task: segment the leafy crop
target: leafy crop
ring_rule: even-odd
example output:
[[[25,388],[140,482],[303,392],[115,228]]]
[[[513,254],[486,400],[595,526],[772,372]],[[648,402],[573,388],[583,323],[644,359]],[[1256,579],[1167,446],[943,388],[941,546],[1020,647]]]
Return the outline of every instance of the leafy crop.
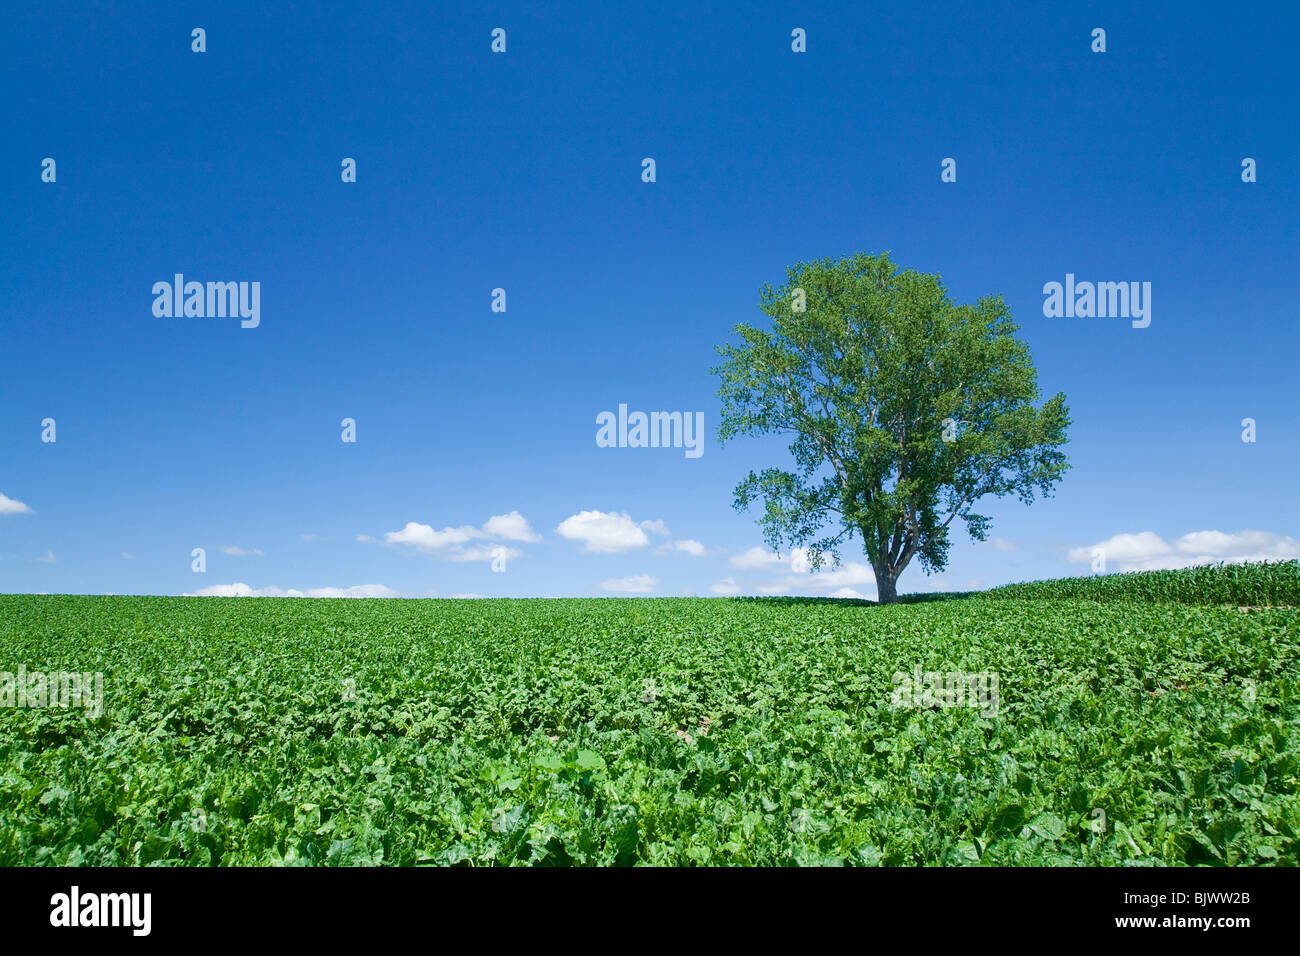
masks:
[[[0,669],[104,671],[105,708],[97,719],[72,709],[0,709],[0,865],[473,864],[1293,864],[1300,853],[1300,611],[1179,604],[973,598],[893,606],[707,599],[438,601],[0,596]],[[997,671],[1001,698],[996,716],[969,708],[899,709],[890,705],[894,673],[923,670]]]
[[[1215,564],[1179,570],[1151,571],[1039,581],[1009,585],[982,592],[982,597],[997,599],[1072,599],[1102,601],[1124,600],[1208,605],[1223,604],[1254,607],[1265,606],[1300,606],[1300,562],[1294,560],[1274,563]]]

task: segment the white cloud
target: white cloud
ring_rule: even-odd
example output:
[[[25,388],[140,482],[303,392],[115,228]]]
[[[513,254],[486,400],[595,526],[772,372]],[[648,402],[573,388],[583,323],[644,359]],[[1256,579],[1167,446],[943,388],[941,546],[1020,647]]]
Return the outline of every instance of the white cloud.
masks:
[[[647,520],[640,522],[640,527],[649,534],[653,534],[659,536],[669,536],[670,532],[665,523],[659,518],[654,520]]]
[[[728,596],[736,595],[741,593],[741,589],[737,584],[733,577],[728,577],[715,582],[711,587],[712,592],[719,595]]]
[[[42,563],[49,563],[51,564],[56,563],[57,559],[52,550],[47,549],[47,553],[36,560]]]
[[[794,548],[787,557],[758,546],[732,556],[728,561],[732,567],[750,570],[789,570],[790,576],[747,587],[752,592],[775,595],[821,592],[833,592],[832,596],[842,596],[868,599],[876,593],[874,573],[869,565],[859,562],[845,562],[835,569],[829,560],[818,570],[813,572],[807,548]]]
[[[133,560],[135,556],[127,552],[122,552],[121,555],[122,559],[129,560]]]
[[[304,591],[295,589],[284,590],[275,586],[255,589],[242,581],[225,585],[216,585],[200,589],[194,592],[188,592],[183,596],[220,597],[359,598],[394,598],[401,597],[400,592],[379,584],[358,585],[346,588],[325,587],[308,589]]]
[[[583,541],[587,552],[616,553],[646,546],[649,540],[644,529],[648,522],[638,525],[626,513],[607,513],[594,510],[583,511],[564,520],[556,529],[556,533],[567,539]]]
[[[622,593],[652,593],[658,585],[658,580],[649,575],[642,574],[622,578],[605,580],[599,585],[603,590]]]
[[[833,592],[830,596],[843,596],[873,599],[876,592],[874,573],[869,565],[859,562],[844,562],[837,569],[827,565],[815,572],[809,572],[806,554],[800,554],[801,549],[796,549],[791,561],[792,570],[797,572],[783,579],[773,580],[757,587],[758,593],[775,594],[822,592]],[[769,558],[763,562],[767,565],[775,563]]]
[[[452,545],[462,544],[476,538],[483,537],[482,532],[470,526],[462,526],[457,528],[447,527],[438,532],[429,525],[415,522],[408,522],[401,531],[387,532],[384,539],[386,543],[410,545],[421,550],[431,551]]]
[[[874,572],[869,565],[859,562],[844,562],[837,568],[819,571],[805,576],[808,585],[821,590],[828,590],[840,587],[869,586],[874,592],[875,584]]]
[[[456,562],[488,562],[499,557],[503,560],[513,560],[522,556],[522,552],[516,549],[500,545],[478,545],[470,548],[453,548],[448,552],[447,559]]]
[[[1090,563],[1094,558],[1093,550],[1099,548],[1104,551],[1108,563],[1112,562],[1116,564],[1139,563],[1157,556],[1168,554],[1171,550],[1169,546],[1160,536],[1148,531],[1137,534],[1121,533],[1090,547],[1075,548],[1068,551],[1067,558],[1071,563]]]
[[[1268,532],[1247,530],[1235,534],[1216,531],[1202,531],[1185,534],[1171,544],[1154,532],[1122,533],[1090,546],[1070,549],[1066,558],[1073,563],[1090,563],[1095,560],[1095,551],[1099,549],[1104,553],[1107,571],[1122,571],[1176,569],[1217,562],[1234,563],[1286,560],[1300,557],[1300,541],[1292,537]]]
[[[199,589],[194,592],[185,592],[182,596],[219,597],[241,597],[272,596],[264,593],[269,590],[277,592],[275,596],[279,596],[283,593],[276,589],[260,589],[256,591],[242,581],[225,585],[215,585]]]
[[[695,557],[700,557],[705,556],[708,552],[704,545],[699,541],[691,539],[680,539],[672,542],[672,549],[683,552]]]
[[[32,513],[32,509],[23,502],[9,498],[0,492],[0,514],[21,514]]]
[[[484,595],[476,593],[455,593],[448,596],[452,599],[464,599],[468,600],[473,599],[483,599]]]
[[[262,556],[263,552],[259,549],[246,549],[236,546],[220,546],[215,549],[229,556],[250,556],[248,555]]]
[[[997,550],[1006,552],[1014,551],[1018,548],[1015,543],[1003,538],[993,538],[988,543]]]
[[[341,589],[328,587],[309,589],[301,594],[301,596],[320,598],[396,598],[401,597],[400,592],[380,584],[366,584],[353,586]],[[286,596],[300,596],[296,591],[290,590]]]
[[[416,522],[408,522],[402,530],[385,533],[385,544],[410,546],[427,553],[439,552],[449,560],[457,562],[489,561],[499,555],[508,559],[520,558],[522,551],[502,546],[477,545],[465,547],[471,541],[508,540],[526,542],[537,542],[541,538],[534,533],[526,519],[517,510],[507,514],[491,516],[481,528],[465,525],[435,530],[432,526]],[[358,540],[375,541],[368,536],[358,536]]]
[[[772,567],[784,563],[784,559],[779,555],[756,545],[741,553],[733,556],[729,560],[729,564],[733,567],[744,569],[748,569]]]
[[[357,541],[363,543],[379,543],[377,539],[372,536],[364,534],[359,534],[355,537]]]
[[[483,532],[490,537],[523,542],[535,542],[540,541],[540,537],[532,530],[528,521],[516,510],[504,515],[491,516],[483,526]]]
[[[330,541],[331,539],[327,537],[312,533],[304,533],[299,536],[303,542],[314,543]]]
[[[1174,544],[1178,551],[1185,554],[1244,555],[1263,554],[1272,559],[1286,559],[1300,557],[1300,542],[1291,537],[1267,532],[1246,530],[1233,535],[1216,531],[1204,531],[1185,534]]]

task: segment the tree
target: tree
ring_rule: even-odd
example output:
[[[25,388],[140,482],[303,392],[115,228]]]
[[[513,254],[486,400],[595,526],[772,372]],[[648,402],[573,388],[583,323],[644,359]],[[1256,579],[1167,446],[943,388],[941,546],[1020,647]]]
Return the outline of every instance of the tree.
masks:
[[[722,412],[718,438],[724,443],[739,435],[790,434],[795,469],[752,471],[735,489],[735,507],[743,512],[761,497],[766,507],[759,524],[774,551],[805,547],[810,568],[840,562],[840,546],[859,534],[873,571],[881,604],[897,601],[897,578],[916,556],[927,574],[947,567],[951,522],[960,515],[973,540],[986,540],[991,518],[973,510],[979,499],[1014,494],[1029,505],[1036,491],[1047,497],[1069,466],[1061,449],[1070,423],[1063,393],[1040,405],[1036,369],[1001,296],[985,296],[972,305],[953,305],[939,277],[897,268],[887,254],[800,262],[787,270],[786,285],[761,289],[760,309],[773,320],[771,331],[742,323],[735,328],[741,344],[719,347]]]

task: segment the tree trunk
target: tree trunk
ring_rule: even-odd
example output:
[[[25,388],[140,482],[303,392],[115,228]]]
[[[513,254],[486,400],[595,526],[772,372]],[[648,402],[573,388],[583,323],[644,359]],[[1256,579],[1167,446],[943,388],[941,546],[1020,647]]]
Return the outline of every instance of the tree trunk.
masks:
[[[877,585],[878,599],[879,604],[889,604],[896,603],[898,599],[896,588],[896,577],[891,575],[889,571],[881,568],[875,568],[874,573]]]

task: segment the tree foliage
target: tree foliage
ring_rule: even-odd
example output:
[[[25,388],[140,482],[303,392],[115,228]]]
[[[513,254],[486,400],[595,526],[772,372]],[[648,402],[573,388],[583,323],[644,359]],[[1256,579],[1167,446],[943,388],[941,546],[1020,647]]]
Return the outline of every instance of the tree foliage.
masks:
[[[927,572],[946,567],[952,521],[960,516],[973,539],[986,540],[990,518],[974,509],[982,498],[1015,495],[1026,503],[1048,494],[1069,466],[1061,450],[1070,420],[1063,393],[1037,405],[1041,395],[1027,346],[1013,335],[1018,330],[1001,296],[985,296],[972,305],[954,305],[938,276],[897,268],[887,254],[860,254],[797,264],[788,269],[784,286],[762,288],[760,308],[772,321],[770,330],[743,323],[734,329],[741,343],[722,346],[720,439],[777,433],[792,435],[793,469],[770,468],[749,474],[735,489],[735,507],[744,511],[761,498],[763,537],[773,549],[806,548],[812,568],[839,559],[841,546],[859,534],[874,571],[881,601],[895,600],[897,576],[916,557]]]

